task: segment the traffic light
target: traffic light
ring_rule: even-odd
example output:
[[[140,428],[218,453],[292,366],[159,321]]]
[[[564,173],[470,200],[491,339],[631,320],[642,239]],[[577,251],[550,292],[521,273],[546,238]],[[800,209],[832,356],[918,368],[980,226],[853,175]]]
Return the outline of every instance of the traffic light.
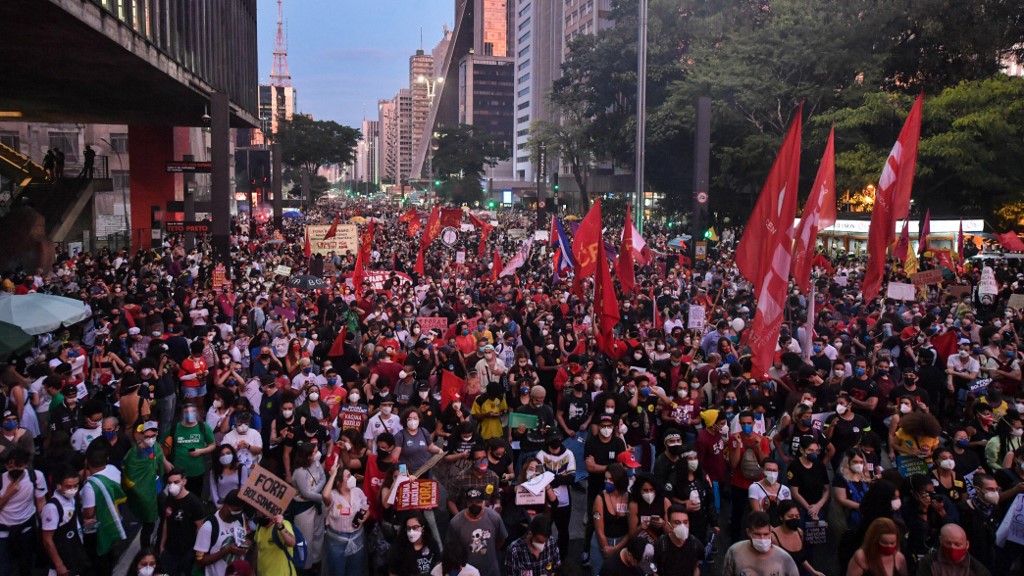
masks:
[[[441,184],[441,180],[437,179],[434,180],[434,185],[436,186],[440,186]]]
[[[709,239],[712,237],[712,233],[710,229],[706,230],[703,236],[705,239]]]
[[[556,194],[559,190],[559,174],[557,171],[552,175],[553,190]]]
[[[494,209],[496,205],[495,201],[492,200],[488,202],[488,208],[492,210]]]

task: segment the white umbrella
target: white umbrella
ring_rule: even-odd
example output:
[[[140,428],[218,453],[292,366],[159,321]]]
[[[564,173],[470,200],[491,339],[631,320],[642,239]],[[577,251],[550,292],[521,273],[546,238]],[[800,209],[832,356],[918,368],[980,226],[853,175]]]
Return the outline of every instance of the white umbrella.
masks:
[[[0,320],[16,325],[30,335],[42,334],[56,330],[62,325],[69,326],[87,318],[88,311],[83,302],[75,299],[39,293],[31,293],[23,295],[4,294],[0,294]]]

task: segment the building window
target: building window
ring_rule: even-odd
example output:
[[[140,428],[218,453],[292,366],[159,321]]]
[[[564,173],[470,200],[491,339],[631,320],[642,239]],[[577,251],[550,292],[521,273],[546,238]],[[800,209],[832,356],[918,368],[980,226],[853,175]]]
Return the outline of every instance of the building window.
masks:
[[[128,154],[128,134],[124,133],[110,133],[110,141],[112,152],[119,154]]]
[[[525,129],[523,129],[516,132],[517,136],[525,136],[529,134],[530,132],[529,128]]]
[[[518,55],[519,57],[523,57],[529,54],[530,50],[530,46],[528,45],[518,51]]]
[[[65,154],[65,164],[77,164],[79,160],[79,144],[78,140],[79,136],[77,132],[49,132],[49,149],[59,149]]]
[[[530,115],[524,115],[517,118],[517,123],[521,123],[528,122],[530,117],[528,116]]]
[[[522,22],[518,25],[518,31],[521,31],[520,32],[525,28],[531,24],[532,19],[528,17]]]
[[[125,170],[110,170],[114,191],[125,191],[130,190],[130,186],[129,171]]]
[[[522,110],[527,108],[530,106],[530,102],[531,101],[527,100],[517,105],[517,110]]]
[[[530,88],[529,86],[517,92],[517,96],[524,96],[529,94],[530,92]]]
[[[20,152],[20,143],[19,134],[16,132],[0,132],[0,144],[8,147],[16,151]]]
[[[532,6],[532,3],[528,3],[518,11],[518,17],[522,17],[529,12]]]
[[[532,35],[530,31],[527,31],[526,33],[522,35],[518,38],[518,42],[521,44],[530,39]]]
[[[526,68],[530,65],[531,61],[530,59],[526,59],[518,65],[517,70],[521,71]]]

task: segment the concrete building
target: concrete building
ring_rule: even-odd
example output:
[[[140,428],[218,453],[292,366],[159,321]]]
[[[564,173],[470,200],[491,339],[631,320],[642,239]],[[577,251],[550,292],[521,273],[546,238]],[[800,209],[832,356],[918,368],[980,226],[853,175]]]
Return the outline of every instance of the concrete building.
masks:
[[[378,101],[378,136],[379,147],[377,152],[380,182],[396,183],[398,179],[398,128],[397,107],[394,99]]]
[[[413,102],[411,89],[403,88],[396,95],[394,99],[396,103],[397,113],[397,145],[398,149],[397,162],[397,183],[405,184],[410,177],[412,166],[413,140]]]
[[[259,105],[258,109],[260,128],[253,131],[251,145],[260,146],[267,144],[269,139],[266,135],[276,135],[282,123],[291,120],[297,108],[297,90],[291,86],[281,86],[266,84],[260,84],[259,89]]]
[[[609,28],[614,24],[611,18],[612,0],[565,0],[563,10],[564,17],[563,32],[564,39],[563,48],[563,53],[567,55],[569,50],[569,43],[577,36],[583,34],[595,34],[600,31]]]
[[[379,121],[363,119],[361,127],[362,140],[357,144],[356,159],[351,172],[351,178],[356,181],[379,184],[378,159]]]
[[[415,144],[421,140],[425,129],[431,101],[434,95],[438,78],[434,73],[434,59],[432,55],[426,55],[422,49],[417,50],[416,54],[410,57],[409,70],[409,84],[411,95],[411,142]]]
[[[554,81],[562,75],[560,68],[564,58],[563,3],[538,0],[523,0],[516,7],[515,95],[513,172],[516,180],[531,182],[535,180],[534,168],[527,144],[535,121],[558,121],[549,110],[548,97]]]

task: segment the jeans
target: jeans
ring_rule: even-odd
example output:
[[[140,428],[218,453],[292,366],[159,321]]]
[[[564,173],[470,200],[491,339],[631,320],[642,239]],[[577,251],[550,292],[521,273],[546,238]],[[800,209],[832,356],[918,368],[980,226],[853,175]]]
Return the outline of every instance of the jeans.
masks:
[[[176,402],[176,395],[173,394],[157,399],[156,405],[158,417],[159,437],[162,438],[169,434],[171,427],[174,423],[174,414]]]
[[[604,557],[601,552],[599,541],[596,533],[591,540],[590,553],[590,559],[592,574],[600,574],[601,568],[603,564]],[[606,537],[607,544],[611,547],[616,545],[623,540],[622,536],[618,538],[612,537]]]
[[[576,462],[576,475],[575,480],[578,483],[587,478],[589,474],[586,470],[584,462],[584,446],[588,436],[586,431],[576,432],[576,435],[572,438],[566,438],[563,443],[564,447],[573,454]]]
[[[32,520],[24,524],[12,528],[7,536],[0,537],[0,564],[3,568],[0,574],[14,576],[32,576],[37,546],[35,522]]]
[[[324,542],[324,558],[326,565],[324,572],[325,576],[362,576],[366,571],[366,561],[367,557],[365,536],[362,529],[350,533],[338,532],[327,527]]]

